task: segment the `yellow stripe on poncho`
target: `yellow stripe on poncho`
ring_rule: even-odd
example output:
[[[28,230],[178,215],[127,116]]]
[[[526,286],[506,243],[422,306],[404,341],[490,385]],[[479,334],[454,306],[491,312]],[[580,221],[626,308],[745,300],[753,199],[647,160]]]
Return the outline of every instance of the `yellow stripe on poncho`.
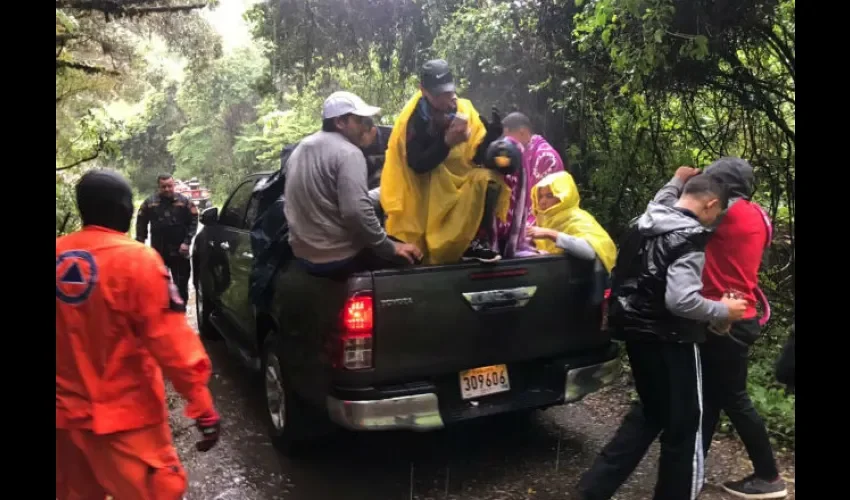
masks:
[[[477,168],[472,161],[478,146],[486,135],[486,130],[470,101],[458,98],[458,112],[467,115],[471,134],[467,141],[452,147],[445,161],[429,173],[418,174],[408,166],[406,152],[407,125],[422,95],[419,90],[406,105],[395,122],[390,138],[380,184],[380,203],[387,216],[386,229],[388,234],[402,241],[416,245],[424,252],[426,264],[444,264],[458,262],[478,232],[484,212],[485,198],[488,181],[495,181],[502,186],[496,210],[497,218],[506,221],[510,200],[510,190],[499,173],[483,168]]]
[[[568,173],[563,171],[548,175],[532,188],[531,194],[533,208],[538,226],[561,232],[574,237],[583,239],[589,243],[606,269],[609,273],[615,264],[617,252],[615,244],[609,235],[593,216],[579,207],[580,197],[577,187],[572,176]],[[538,204],[538,192],[540,188],[549,186],[554,196],[560,201],[555,205],[544,211],[540,210]],[[563,253],[563,249],[557,247],[553,241],[546,239],[535,240],[536,248],[552,253]]]

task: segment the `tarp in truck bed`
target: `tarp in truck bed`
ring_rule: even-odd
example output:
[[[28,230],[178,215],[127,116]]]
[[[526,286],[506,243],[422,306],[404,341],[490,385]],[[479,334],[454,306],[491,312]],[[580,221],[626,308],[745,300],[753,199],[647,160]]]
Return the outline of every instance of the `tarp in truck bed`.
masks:
[[[288,225],[284,215],[285,200],[284,195],[286,162],[299,143],[284,146],[280,156],[280,167],[278,171],[257,183],[253,192],[259,197],[258,216],[250,232],[251,249],[254,256],[249,281],[249,292],[252,303],[259,309],[264,310],[268,309],[274,294],[273,284],[274,278],[281,266],[293,257],[288,241]],[[369,189],[378,187],[386,149],[392,127],[378,126],[378,133],[374,144],[363,151],[367,161]]]

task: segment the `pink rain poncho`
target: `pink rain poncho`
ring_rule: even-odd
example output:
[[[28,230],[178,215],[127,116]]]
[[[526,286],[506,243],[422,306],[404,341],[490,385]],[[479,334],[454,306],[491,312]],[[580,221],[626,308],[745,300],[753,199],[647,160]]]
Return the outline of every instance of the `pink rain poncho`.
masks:
[[[511,138],[507,138],[519,146],[523,154],[522,158],[523,172],[526,176],[524,186],[520,186],[520,178],[516,175],[505,175],[505,181],[511,190],[510,208],[505,222],[500,221],[496,222],[498,241],[503,249],[508,246],[509,240],[515,240],[516,256],[520,257],[536,253],[535,247],[526,235],[526,227],[535,224],[535,217],[532,210],[531,188],[549,174],[565,170],[561,157],[545,139],[538,135],[533,135],[527,148],[523,148],[519,143]],[[520,224],[513,224],[515,219]],[[521,213],[514,215],[518,209]],[[525,224],[520,223],[524,220]]]

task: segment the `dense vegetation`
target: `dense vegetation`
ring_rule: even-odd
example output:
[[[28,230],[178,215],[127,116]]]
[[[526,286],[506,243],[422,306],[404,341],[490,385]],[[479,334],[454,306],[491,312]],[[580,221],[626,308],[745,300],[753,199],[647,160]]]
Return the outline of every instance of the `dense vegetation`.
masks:
[[[271,0],[253,5],[244,15],[253,33],[252,43],[228,50],[197,9],[207,2],[186,0],[81,2],[57,0],[56,23],[57,63],[57,234],[76,228],[67,183],[86,168],[107,165],[125,171],[141,194],[151,192],[158,172],[171,171],[181,178],[196,176],[214,191],[217,202],[247,172],[276,168],[281,147],[318,129],[321,100],[329,93],[343,87],[384,108],[383,120],[389,124],[415,87],[416,69],[427,59],[442,55],[455,67],[464,94],[482,111],[495,105],[504,111],[519,109],[531,116],[541,133],[563,152],[582,190],[583,204],[616,236],[680,164],[703,166],[721,155],[740,155],[755,165],[758,184],[757,200],[769,210],[778,230],[763,268],[762,285],[773,305],[773,317],[753,354],[752,393],[773,434],[787,444],[794,441],[794,399],[773,383],[772,366],[792,318],[795,280],[795,0],[520,0]]]

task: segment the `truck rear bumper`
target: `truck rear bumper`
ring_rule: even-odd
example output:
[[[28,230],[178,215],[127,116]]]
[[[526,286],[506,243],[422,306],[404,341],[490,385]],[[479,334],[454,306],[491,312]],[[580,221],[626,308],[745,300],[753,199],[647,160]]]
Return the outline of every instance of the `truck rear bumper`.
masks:
[[[439,429],[451,423],[508,412],[546,407],[574,402],[614,382],[622,372],[617,346],[612,343],[604,350],[577,357],[563,357],[509,364],[512,386],[511,391],[483,397],[477,400],[461,400],[456,373],[436,377],[431,381],[414,382],[388,387],[337,388],[327,399],[327,410],[332,421],[346,429],[359,431],[382,430],[403,430],[426,431]]]
[[[335,423],[350,430],[402,430],[425,431],[439,429],[444,426],[440,413],[437,394],[427,393],[385,399],[358,401],[349,401],[341,400],[328,396],[327,401],[327,406],[330,418]]]
[[[577,401],[590,394],[614,382],[620,375],[622,371],[622,365],[618,357],[606,362],[567,370],[566,377],[564,397],[564,403],[568,403]]]

